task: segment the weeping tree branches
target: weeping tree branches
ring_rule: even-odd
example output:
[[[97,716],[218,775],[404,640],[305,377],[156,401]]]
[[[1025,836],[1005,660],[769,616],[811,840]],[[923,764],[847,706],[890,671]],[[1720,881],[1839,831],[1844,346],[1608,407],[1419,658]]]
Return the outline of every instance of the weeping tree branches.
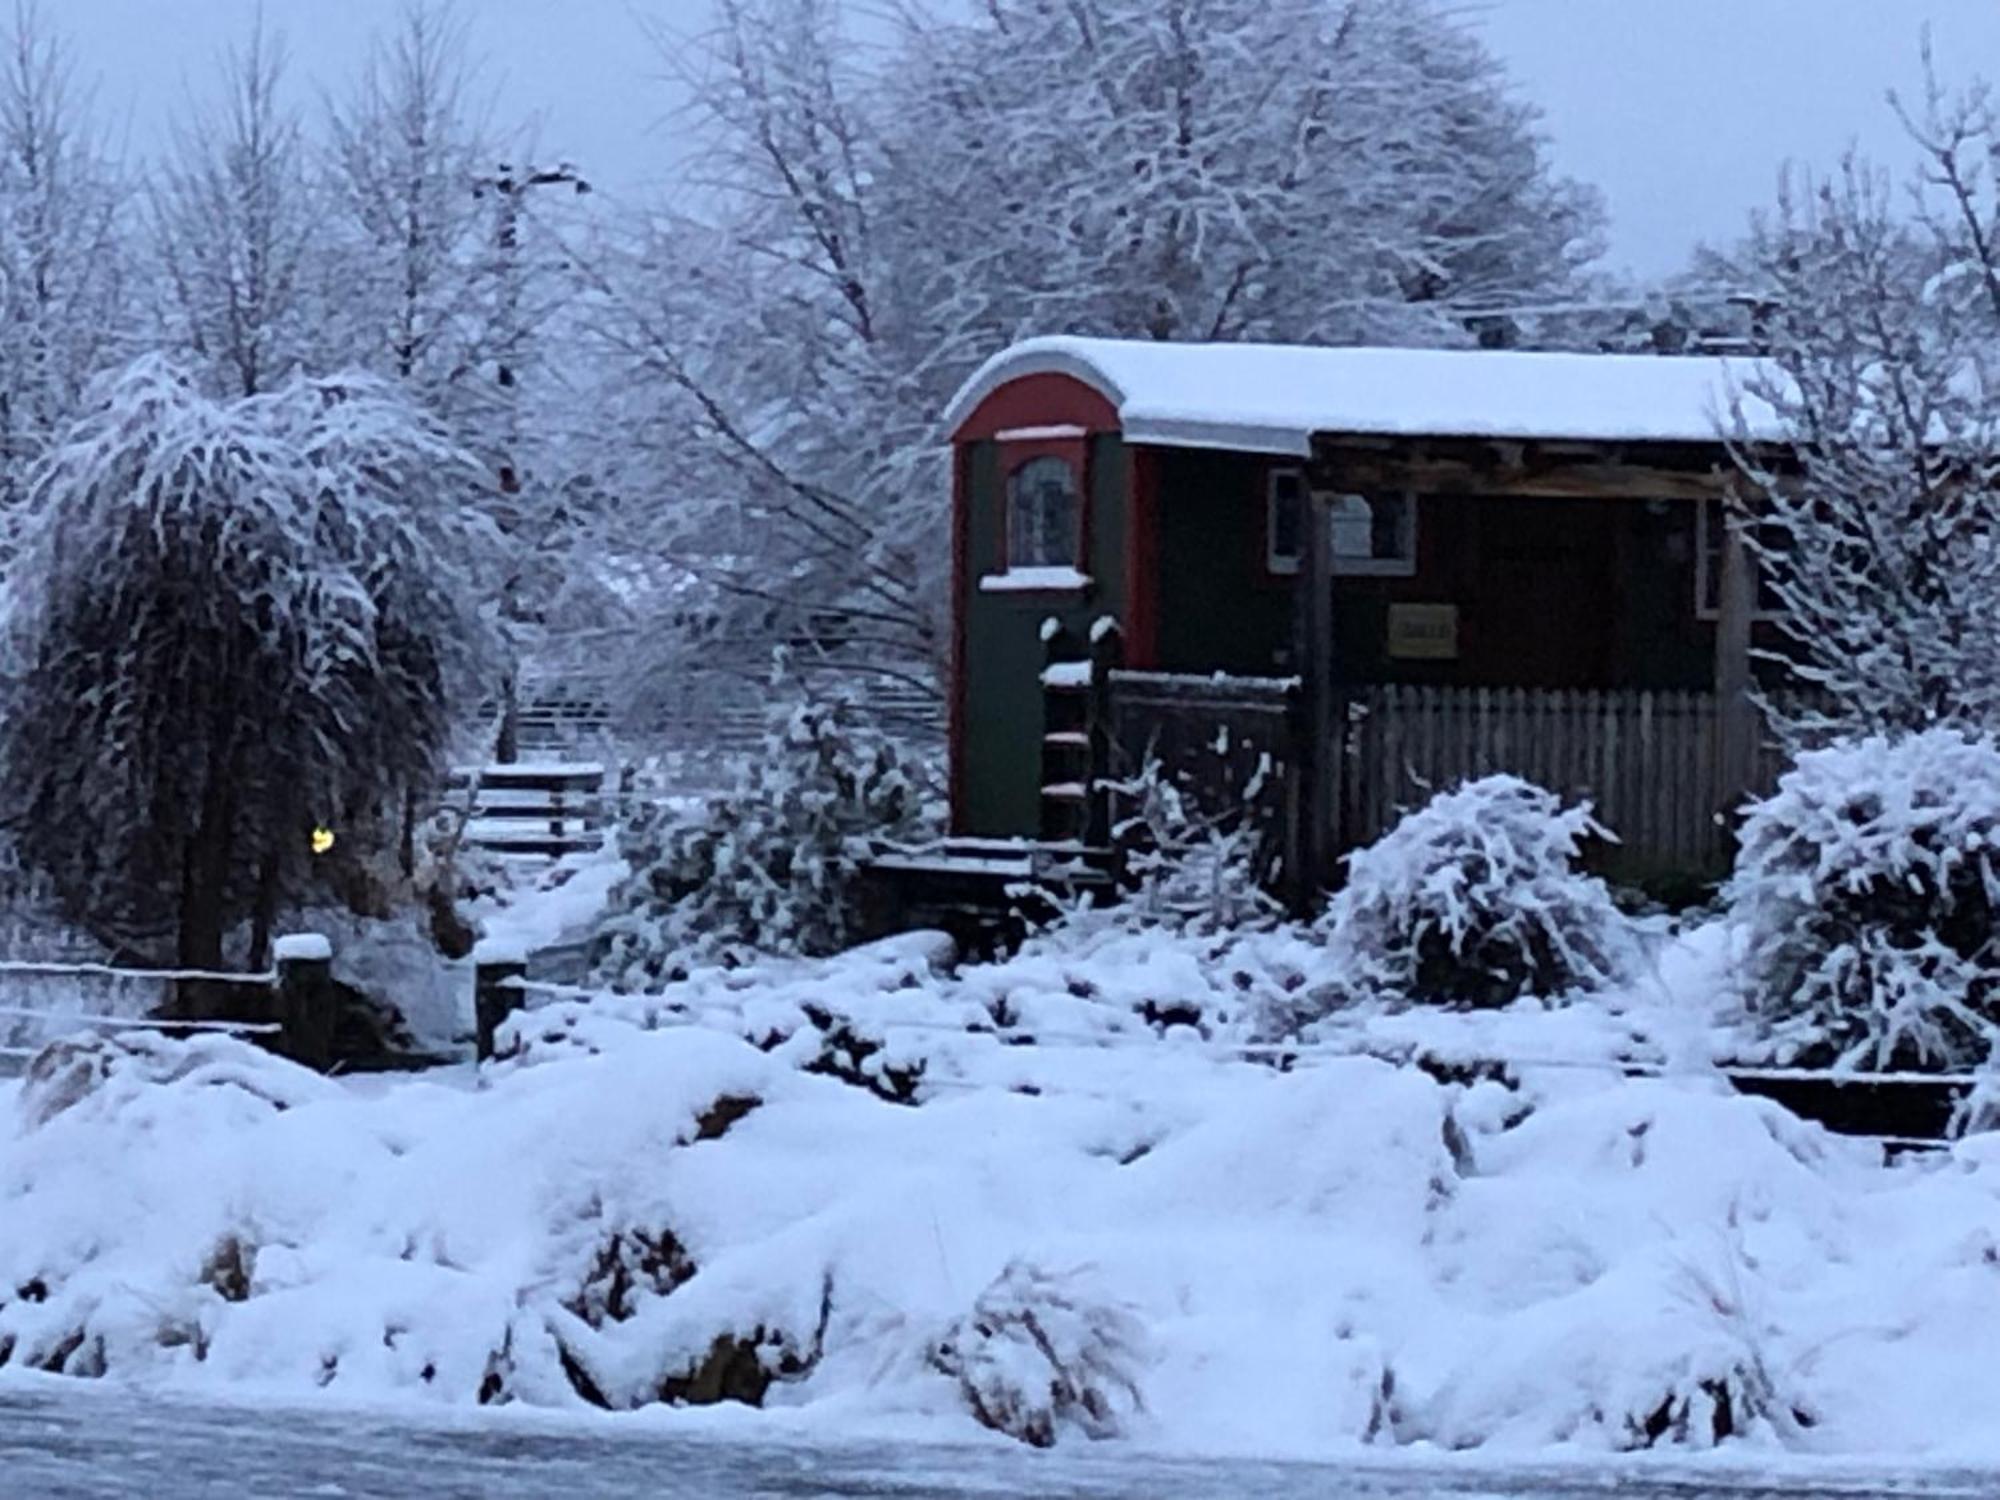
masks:
[[[234,925],[250,919],[256,960],[280,900],[306,882],[309,830],[338,826],[361,845],[371,824],[390,828],[408,790],[428,788],[481,635],[466,602],[476,597],[469,562],[492,551],[468,504],[477,468],[395,389],[367,376],[295,381],[268,395],[216,402],[167,362],[150,356],[99,384],[88,411],[52,450],[33,480],[31,562],[11,630],[7,712],[0,729],[10,825],[24,861],[47,874],[73,917],[115,944],[153,946],[168,938],[182,966],[216,968]]]

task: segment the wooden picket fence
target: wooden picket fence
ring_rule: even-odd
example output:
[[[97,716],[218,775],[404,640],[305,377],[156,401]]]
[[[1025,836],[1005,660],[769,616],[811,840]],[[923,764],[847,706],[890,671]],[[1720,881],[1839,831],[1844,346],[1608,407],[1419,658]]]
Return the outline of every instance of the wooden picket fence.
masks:
[[[1485,689],[1378,685],[1349,689],[1340,767],[1341,841],[1351,847],[1373,841],[1403,812],[1463,779],[1506,771],[1593,805],[1597,817],[1650,866],[1694,869],[1718,865],[1728,856],[1727,799],[1718,772],[1718,701],[1712,693],[1690,691]],[[1773,788],[1785,762],[1774,745],[1759,751],[1755,791]]]

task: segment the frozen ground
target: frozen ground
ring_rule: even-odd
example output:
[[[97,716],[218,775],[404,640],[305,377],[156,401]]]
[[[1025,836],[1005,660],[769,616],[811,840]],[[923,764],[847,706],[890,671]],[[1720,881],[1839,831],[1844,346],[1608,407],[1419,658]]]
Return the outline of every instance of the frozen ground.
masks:
[[[649,1423],[482,1417],[450,1423],[367,1411],[199,1405],[16,1380],[0,1380],[0,1464],[9,1494],[46,1500],[145,1494],[156,1500],[186,1500],[219,1494],[320,1496],[351,1500],[544,1500],[621,1500],[640,1494],[684,1495],[709,1500],[761,1497],[979,1497],[984,1500],[1154,1500],[1169,1495],[1191,1500],[1315,1500],[1334,1495],[1363,1500],[1565,1500],[1613,1493],[1622,1500],[1695,1500],[1706,1495],[1755,1500],[1826,1496],[1873,1500],[1990,1496],[2000,1489],[2000,1473],[1966,1470],[1935,1473],[1824,1467],[1784,1482],[1750,1467],[1721,1464],[1533,1464],[1498,1468],[1473,1461],[1323,1465],[1222,1461],[1168,1461],[1095,1450],[1042,1454],[993,1443],[952,1447],[903,1442],[808,1443],[680,1434]]]

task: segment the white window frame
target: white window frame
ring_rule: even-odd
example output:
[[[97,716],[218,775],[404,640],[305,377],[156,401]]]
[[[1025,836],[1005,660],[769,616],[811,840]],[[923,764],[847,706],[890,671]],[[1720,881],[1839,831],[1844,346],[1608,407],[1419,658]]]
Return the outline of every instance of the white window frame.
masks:
[[[1412,491],[1399,491],[1403,503],[1399,541],[1399,556],[1383,558],[1342,556],[1336,553],[1329,559],[1332,576],[1389,577],[1413,578],[1417,571],[1418,522],[1418,496]],[[1372,506],[1373,498],[1366,493],[1341,491],[1315,491],[1314,498],[1330,505],[1341,500],[1354,499]],[[1332,548],[1332,529],[1329,525],[1328,547]]]

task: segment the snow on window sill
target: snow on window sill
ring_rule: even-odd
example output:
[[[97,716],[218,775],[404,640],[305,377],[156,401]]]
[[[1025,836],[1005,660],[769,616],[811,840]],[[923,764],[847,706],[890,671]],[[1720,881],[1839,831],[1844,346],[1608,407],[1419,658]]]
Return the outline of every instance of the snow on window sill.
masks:
[[[1025,592],[1074,592],[1089,588],[1094,580],[1089,576],[1067,566],[1038,566],[1032,567],[1012,568],[1004,572],[983,577],[979,581],[980,592],[988,593]]]

